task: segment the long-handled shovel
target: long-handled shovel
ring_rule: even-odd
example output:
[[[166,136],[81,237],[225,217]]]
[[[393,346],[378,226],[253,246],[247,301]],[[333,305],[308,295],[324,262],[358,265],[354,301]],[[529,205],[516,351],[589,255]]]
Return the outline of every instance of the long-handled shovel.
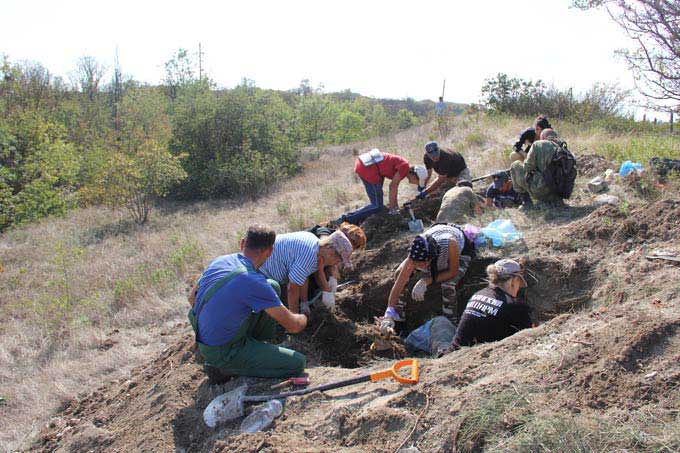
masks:
[[[323,391],[370,381],[374,382],[391,377],[401,384],[416,384],[419,380],[418,359],[405,359],[397,362],[389,369],[367,374],[337,382],[300,390],[277,394],[246,396],[247,384],[239,387],[216,398],[205,408],[203,418],[207,426],[213,428],[219,424],[241,417],[245,414],[245,404],[280,399],[308,394],[317,391]],[[398,374],[399,370],[405,367],[410,367],[410,378],[403,377]]]

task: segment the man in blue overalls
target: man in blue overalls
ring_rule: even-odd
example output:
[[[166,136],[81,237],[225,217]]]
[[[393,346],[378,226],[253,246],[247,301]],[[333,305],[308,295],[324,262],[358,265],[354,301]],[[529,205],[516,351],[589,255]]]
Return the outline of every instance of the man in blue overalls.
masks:
[[[272,280],[268,280],[257,270],[273,252],[276,233],[268,227],[251,226],[241,244],[242,253],[227,255],[216,258],[206,269],[199,280],[194,304],[188,315],[195,332],[198,346],[205,359],[205,368],[211,383],[223,382],[231,376],[238,375],[261,377],[287,377],[302,374],[306,365],[306,357],[300,353],[264,342],[274,338],[277,321],[290,333],[298,333],[307,325],[307,317],[303,314],[293,314],[281,302],[279,284]]]

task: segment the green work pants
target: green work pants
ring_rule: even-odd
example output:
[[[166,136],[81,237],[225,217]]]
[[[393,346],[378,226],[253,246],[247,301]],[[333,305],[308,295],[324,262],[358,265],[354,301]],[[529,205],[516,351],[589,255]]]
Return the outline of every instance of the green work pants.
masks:
[[[521,194],[528,193],[535,201],[551,203],[561,201],[561,198],[554,193],[545,183],[541,174],[537,172],[532,176],[530,185],[526,180],[526,175],[524,162],[520,161],[514,161],[511,166],[511,178],[515,191]]]
[[[244,322],[232,340],[223,346],[210,346],[198,343],[199,348],[207,364],[217,367],[225,374],[258,377],[282,378],[301,375],[306,365],[306,357],[298,352],[263,342],[274,338],[276,330],[276,321],[263,311],[253,313]],[[190,310],[189,318],[193,318],[193,314]]]

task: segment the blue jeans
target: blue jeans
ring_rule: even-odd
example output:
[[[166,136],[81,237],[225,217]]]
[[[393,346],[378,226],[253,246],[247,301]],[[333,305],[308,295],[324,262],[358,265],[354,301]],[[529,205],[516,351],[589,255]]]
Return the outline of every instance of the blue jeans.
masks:
[[[370,202],[370,204],[350,213],[345,214],[341,219],[351,223],[357,225],[364,221],[368,217],[381,211],[384,206],[383,197],[384,199],[383,188],[384,178],[381,178],[380,182],[376,184],[369,183],[361,178]]]

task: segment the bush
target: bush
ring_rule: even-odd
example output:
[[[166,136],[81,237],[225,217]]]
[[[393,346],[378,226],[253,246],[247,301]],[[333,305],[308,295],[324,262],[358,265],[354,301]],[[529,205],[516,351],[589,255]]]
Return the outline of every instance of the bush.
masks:
[[[414,125],[414,114],[410,111],[405,109],[401,109],[397,115],[397,122],[399,129],[405,129],[410,127]]]

